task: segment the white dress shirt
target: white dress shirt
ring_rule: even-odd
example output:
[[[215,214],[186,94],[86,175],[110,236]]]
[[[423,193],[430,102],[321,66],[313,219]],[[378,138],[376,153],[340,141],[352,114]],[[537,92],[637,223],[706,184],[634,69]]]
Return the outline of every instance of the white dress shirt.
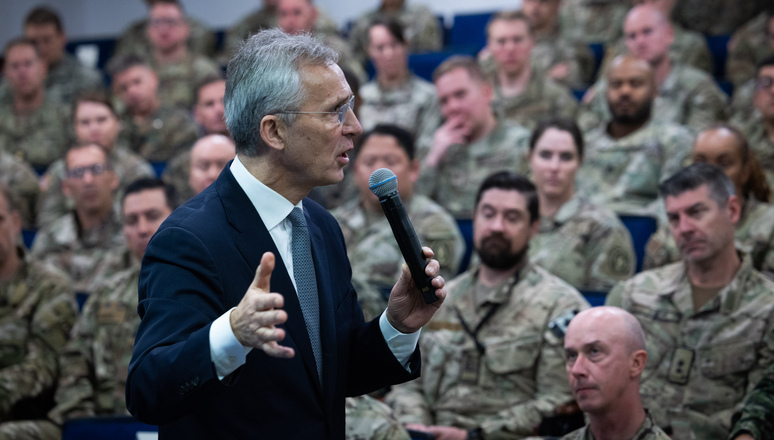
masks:
[[[252,175],[241,162],[237,155],[229,168],[237,182],[254,206],[275,244],[292,282],[296,286],[293,270],[291,239],[292,224],[287,217],[294,207],[302,208],[302,201],[295,205],[265,185]],[[247,354],[253,349],[241,345],[234,334],[230,324],[230,316],[232,308],[214,321],[209,332],[211,358],[215,366],[220,381],[245,363]],[[382,334],[390,349],[398,361],[406,368],[410,357],[416,348],[420,332],[405,334],[398,331],[387,320],[385,313],[382,313],[379,323]]]

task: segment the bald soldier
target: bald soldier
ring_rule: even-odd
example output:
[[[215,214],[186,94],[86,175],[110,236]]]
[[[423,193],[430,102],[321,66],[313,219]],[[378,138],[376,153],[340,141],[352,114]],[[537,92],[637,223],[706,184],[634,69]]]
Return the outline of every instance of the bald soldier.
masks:
[[[567,375],[574,396],[578,405],[588,416],[588,425],[565,436],[561,440],[614,439],[663,440],[670,439],[654,422],[650,413],[643,407],[639,392],[639,383],[647,361],[645,334],[636,318],[628,312],[616,307],[602,306],[583,311],[574,317],[567,328],[564,343]]]

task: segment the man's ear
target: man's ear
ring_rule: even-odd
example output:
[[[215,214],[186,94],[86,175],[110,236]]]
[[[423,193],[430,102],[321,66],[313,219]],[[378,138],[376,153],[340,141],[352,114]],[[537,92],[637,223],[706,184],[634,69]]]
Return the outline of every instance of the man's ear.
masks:
[[[277,150],[283,150],[286,144],[287,138],[287,125],[276,115],[265,115],[260,122],[260,135],[263,141],[270,147]]]

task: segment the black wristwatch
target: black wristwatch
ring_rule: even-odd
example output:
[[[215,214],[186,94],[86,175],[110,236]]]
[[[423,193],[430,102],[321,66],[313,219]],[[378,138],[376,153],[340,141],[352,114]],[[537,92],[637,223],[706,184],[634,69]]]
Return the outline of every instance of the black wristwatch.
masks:
[[[481,428],[474,428],[476,429],[471,429],[467,431],[467,435],[466,440],[482,440],[484,439],[483,434],[483,432]]]

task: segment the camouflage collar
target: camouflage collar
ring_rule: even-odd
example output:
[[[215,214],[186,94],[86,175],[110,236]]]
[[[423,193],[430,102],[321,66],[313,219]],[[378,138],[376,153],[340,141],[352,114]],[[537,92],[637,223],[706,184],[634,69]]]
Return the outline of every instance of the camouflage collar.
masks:
[[[582,207],[586,201],[580,196],[576,192],[570,200],[563,204],[561,208],[557,212],[554,218],[554,222],[559,226],[560,226],[574,217],[580,212]]]
[[[525,253],[525,258],[517,272],[491,291],[481,301],[477,296],[474,301],[477,308],[487,304],[503,304],[509,301],[515,288],[521,280],[525,280],[533,266],[529,263],[528,258]],[[472,280],[472,289],[479,285],[480,261],[477,261],[472,269],[474,274]]]

